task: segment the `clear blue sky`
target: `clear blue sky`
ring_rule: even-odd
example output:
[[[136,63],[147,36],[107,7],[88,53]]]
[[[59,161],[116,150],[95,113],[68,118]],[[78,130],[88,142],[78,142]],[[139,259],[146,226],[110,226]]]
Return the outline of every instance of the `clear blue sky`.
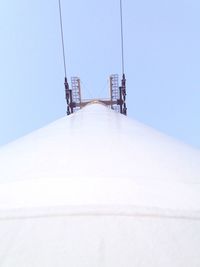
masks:
[[[124,0],[125,69],[127,80],[128,106],[128,116],[134,118],[184,142],[200,148],[200,15],[200,0],[142,0],[138,1],[130,0]],[[65,115],[66,108],[64,96],[63,77],[63,67],[60,38],[58,0],[29,1],[25,0],[3,0],[0,7],[0,32],[1,36],[0,53],[0,146],[15,139]],[[63,11],[68,77],[75,75],[80,76],[85,97],[91,97],[106,96],[107,88],[107,78],[112,72],[121,74],[119,12],[119,0],[103,0],[99,1],[89,0],[63,0]]]

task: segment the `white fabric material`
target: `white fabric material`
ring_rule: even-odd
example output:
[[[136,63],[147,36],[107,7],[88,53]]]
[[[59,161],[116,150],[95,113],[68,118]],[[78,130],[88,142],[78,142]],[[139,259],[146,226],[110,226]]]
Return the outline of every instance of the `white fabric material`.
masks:
[[[119,267],[123,266],[160,267],[174,266],[195,267],[200,266],[200,151],[183,144],[144,125],[112,111],[99,104],[93,104],[76,113],[61,119],[0,149],[0,266],[28,266],[32,267],[41,266],[64,266],[87,267],[100,266]]]

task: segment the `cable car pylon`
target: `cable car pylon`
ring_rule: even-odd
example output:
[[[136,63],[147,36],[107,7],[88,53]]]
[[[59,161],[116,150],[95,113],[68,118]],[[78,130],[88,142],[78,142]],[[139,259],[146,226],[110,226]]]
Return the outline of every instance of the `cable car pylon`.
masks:
[[[117,74],[112,74],[109,79],[110,81],[110,98],[106,99],[82,99],[81,94],[81,85],[79,77],[72,77],[71,80],[71,89],[70,89],[67,77],[66,63],[66,59],[64,39],[62,12],[61,0],[58,0],[59,10],[60,24],[61,38],[62,48],[63,60],[64,72],[65,78],[64,76],[65,96],[67,105],[67,109],[66,113],[69,115],[82,108],[88,104],[94,101],[101,102],[108,106],[112,109],[121,113],[122,114],[127,115],[126,98],[126,79],[125,75],[124,52],[124,44],[123,21],[123,11],[122,0],[120,0],[120,17],[121,39],[121,60],[122,74],[121,83],[119,87],[119,79]]]

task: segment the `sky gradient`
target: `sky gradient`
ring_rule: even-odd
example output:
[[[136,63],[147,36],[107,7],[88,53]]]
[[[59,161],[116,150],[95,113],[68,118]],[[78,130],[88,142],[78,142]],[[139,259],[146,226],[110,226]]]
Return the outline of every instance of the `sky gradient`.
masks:
[[[200,103],[200,36],[199,32],[200,18],[200,2],[196,0],[144,0],[138,1],[124,0],[124,37],[125,59],[125,71],[127,79],[127,94],[128,116],[138,120],[195,147],[200,148],[200,126],[199,121]],[[1,2],[0,15],[0,32],[1,36],[0,51],[0,145],[8,143],[65,115],[66,108],[64,94],[63,78],[64,78],[59,24],[58,1],[54,0],[45,1],[5,0]],[[108,90],[108,78],[111,73],[121,73],[119,1],[113,0],[105,1],[83,0],[63,1],[63,23],[65,39],[68,78],[78,75],[82,82],[82,89],[85,97],[106,97]]]

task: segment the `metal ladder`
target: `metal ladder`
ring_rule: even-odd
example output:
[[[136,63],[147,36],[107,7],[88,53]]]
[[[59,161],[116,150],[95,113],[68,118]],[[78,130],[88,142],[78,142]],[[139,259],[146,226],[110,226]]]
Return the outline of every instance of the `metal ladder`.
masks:
[[[118,74],[112,74],[110,77],[110,91],[111,101],[112,103],[111,108],[116,111],[119,111],[119,108],[117,104],[116,105],[118,98],[119,100],[119,81]]]
[[[80,109],[81,99],[81,93],[80,82],[80,78],[78,77],[71,77],[71,81],[72,95],[72,99],[75,106],[74,109],[74,111],[76,111]]]

